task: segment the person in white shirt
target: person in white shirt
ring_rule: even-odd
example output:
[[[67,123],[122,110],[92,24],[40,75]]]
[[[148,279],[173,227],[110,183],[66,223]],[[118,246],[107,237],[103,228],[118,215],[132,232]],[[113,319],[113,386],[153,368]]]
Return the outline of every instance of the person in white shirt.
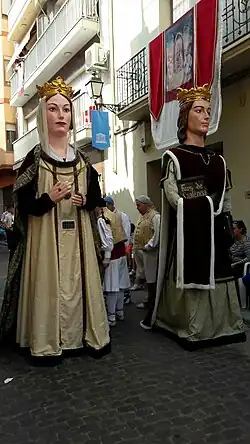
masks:
[[[148,303],[147,301],[148,312],[145,319],[140,324],[142,328],[146,329],[150,328],[150,322],[155,300],[157,275],[159,247],[160,227],[160,214],[155,210],[152,200],[147,196],[143,195],[136,198],[136,206],[140,214],[140,216],[135,229],[134,238],[134,254],[137,271],[137,278],[141,280],[145,280],[147,284],[148,296]]]
[[[124,291],[129,285],[129,278],[126,259],[124,255],[125,251],[124,242],[116,242],[112,229],[116,235],[119,231],[124,233],[120,217],[110,220],[108,215],[112,216],[112,212],[104,212],[106,205],[105,199],[101,208],[97,208],[97,226],[101,242],[101,249],[103,252],[103,263],[104,269],[103,288],[106,300],[108,320],[110,327],[114,327],[117,320],[122,321],[124,320]],[[118,230],[120,226],[122,230]]]
[[[8,206],[6,211],[3,214],[1,218],[1,221],[5,230],[6,238],[9,251],[11,250],[13,234],[13,230],[14,216],[14,210],[13,206]]]
[[[119,216],[126,236],[127,241],[126,239],[125,245],[127,261],[128,261],[128,256],[127,249],[128,249],[131,236],[131,220],[129,216],[126,213],[119,210],[115,207],[114,199],[110,196],[105,196],[104,199],[107,208],[112,212]],[[131,303],[130,282],[128,282],[128,288],[124,290],[124,304],[127,305]]]
[[[113,198],[109,196],[107,196],[103,199],[106,203],[107,208],[111,211],[119,215],[121,219],[124,230],[127,238],[127,242],[126,244],[128,245],[131,233],[131,222],[130,218],[126,213],[119,210],[115,207],[115,204]]]

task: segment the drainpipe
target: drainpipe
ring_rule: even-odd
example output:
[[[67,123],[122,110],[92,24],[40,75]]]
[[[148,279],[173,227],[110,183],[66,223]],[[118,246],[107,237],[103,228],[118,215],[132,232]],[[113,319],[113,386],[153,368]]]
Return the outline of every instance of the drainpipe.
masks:
[[[109,12],[109,21],[108,19],[109,27],[109,32],[110,54],[110,74],[111,96],[111,103],[116,104],[116,88],[115,69],[114,46],[114,28],[113,5],[113,0],[109,0],[108,8]],[[110,139],[111,144],[113,159],[113,172],[117,174],[117,149],[116,138],[114,134],[115,130],[116,117],[114,113],[111,113],[111,141]]]

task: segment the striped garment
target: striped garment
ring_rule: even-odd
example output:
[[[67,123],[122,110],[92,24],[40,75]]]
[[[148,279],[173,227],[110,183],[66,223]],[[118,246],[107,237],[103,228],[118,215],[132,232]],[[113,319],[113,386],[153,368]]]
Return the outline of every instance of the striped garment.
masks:
[[[232,259],[232,263],[242,263],[250,262],[250,239],[248,236],[244,236],[242,240],[238,241],[235,242],[230,249],[231,259]]]

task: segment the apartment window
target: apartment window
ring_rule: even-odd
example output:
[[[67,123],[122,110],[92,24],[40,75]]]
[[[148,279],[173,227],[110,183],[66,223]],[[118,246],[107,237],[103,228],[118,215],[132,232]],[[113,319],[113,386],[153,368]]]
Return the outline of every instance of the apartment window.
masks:
[[[13,142],[16,140],[17,136],[16,131],[14,130],[6,130],[6,148],[8,152],[13,152]]]

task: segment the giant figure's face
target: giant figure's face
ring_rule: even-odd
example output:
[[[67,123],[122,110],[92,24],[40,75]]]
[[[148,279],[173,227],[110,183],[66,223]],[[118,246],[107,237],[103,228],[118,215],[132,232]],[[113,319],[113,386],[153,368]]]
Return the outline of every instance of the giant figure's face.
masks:
[[[206,136],[209,126],[211,111],[211,107],[210,103],[205,100],[198,100],[193,103],[188,115],[188,122],[187,127],[189,131],[190,132],[197,135],[202,136]]]
[[[46,109],[48,130],[48,134],[53,136],[62,137],[68,134],[70,128],[71,122],[71,107],[70,103],[67,98],[59,94],[57,94],[50,98],[46,103]]]

